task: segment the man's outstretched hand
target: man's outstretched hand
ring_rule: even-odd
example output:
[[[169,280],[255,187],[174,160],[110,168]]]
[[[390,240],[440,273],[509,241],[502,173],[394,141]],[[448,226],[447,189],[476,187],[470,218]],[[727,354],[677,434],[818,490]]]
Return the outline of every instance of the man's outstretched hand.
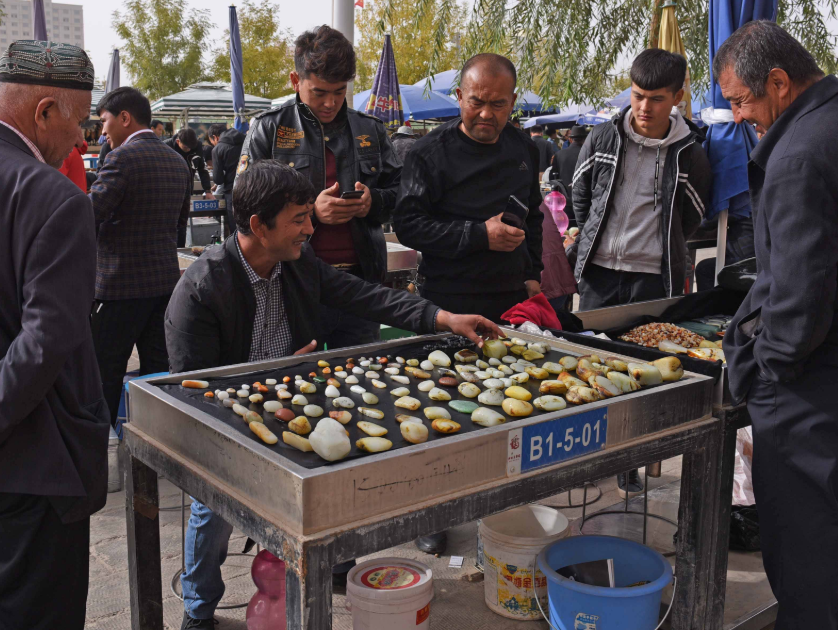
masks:
[[[317,345],[316,340],[312,340],[310,343],[293,353],[295,355],[300,355],[307,354],[312,352],[316,349]]]
[[[482,347],[484,339],[497,339],[500,335],[500,331],[497,325],[484,317],[477,315],[457,315],[444,310],[440,310],[437,316],[436,323],[438,331],[449,331],[455,334],[466,337],[478,345],[478,347]]]

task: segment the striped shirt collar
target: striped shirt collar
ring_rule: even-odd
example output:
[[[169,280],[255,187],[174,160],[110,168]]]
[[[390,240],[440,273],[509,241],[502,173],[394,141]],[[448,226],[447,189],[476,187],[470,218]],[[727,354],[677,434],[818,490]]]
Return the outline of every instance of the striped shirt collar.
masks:
[[[41,153],[37,147],[22,133],[17,129],[11,125],[1,120],[0,121],[0,125],[2,125],[14,132],[18,137],[20,137],[30,150],[35,158],[42,163],[46,163]]]
[[[239,244],[238,233],[236,233],[235,240],[238,252],[249,280],[252,285],[257,284],[265,280],[256,273],[249,264],[242,252]],[[279,262],[271,272],[270,280],[271,282],[281,275],[281,262]]]

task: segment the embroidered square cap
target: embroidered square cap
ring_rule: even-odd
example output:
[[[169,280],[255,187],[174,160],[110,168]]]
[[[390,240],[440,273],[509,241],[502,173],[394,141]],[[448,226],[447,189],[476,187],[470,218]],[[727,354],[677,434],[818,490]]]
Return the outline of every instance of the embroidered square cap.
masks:
[[[12,42],[0,58],[0,81],[92,91],[94,79],[94,70],[91,60],[82,48],[69,44],[46,41],[30,40],[18,40]]]

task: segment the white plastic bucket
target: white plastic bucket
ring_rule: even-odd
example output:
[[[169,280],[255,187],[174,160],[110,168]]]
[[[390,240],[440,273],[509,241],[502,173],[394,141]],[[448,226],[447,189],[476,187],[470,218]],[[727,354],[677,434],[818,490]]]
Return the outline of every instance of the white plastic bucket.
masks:
[[[430,603],[434,593],[432,571],[428,566],[413,560],[401,558],[379,558],[356,565],[348,574],[346,604],[353,616],[353,630],[429,630]]]
[[[494,612],[505,617],[520,620],[537,620],[542,618],[533,595],[534,590],[542,601],[542,608],[547,604],[547,578],[538,570],[534,579],[532,573],[536,557],[544,547],[566,536],[569,531],[568,520],[557,510],[542,505],[527,505],[485,518],[479,526],[479,532],[483,542],[484,566],[484,594],[486,605]]]

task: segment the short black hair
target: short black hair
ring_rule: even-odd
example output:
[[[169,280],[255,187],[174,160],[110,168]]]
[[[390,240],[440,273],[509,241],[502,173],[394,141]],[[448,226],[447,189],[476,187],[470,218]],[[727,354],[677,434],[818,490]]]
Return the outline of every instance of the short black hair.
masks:
[[[313,75],[329,83],[350,82],[356,77],[356,58],[353,46],[342,33],[325,24],[310,31],[306,31],[296,39],[294,57],[295,69],[301,80]]]
[[[250,218],[254,215],[258,216],[260,221],[270,229],[274,228],[276,216],[290,203],[301,205],[314,203],[317,193],[309,179],[294,169],[276,160],[257,160],[250,164],[248,168],[236,176],[233,191],[233,208],[237,229],[244,234],[250,234]]]
[[[542,133],[543,135],[544,128],[540,125],[537,124],[530,127],[529,130],[530,133]]]
[[[687,62],[683,56],[660,49],[646,49],[635,58],[631,66],[630,75],[632,83],[644,90],[652,91],[667,88],[674,94],[683,88],[687,69]]]
[[[209,127],[208,134],[208,138],[213,137],[220,137],[227,129],[227,125],[224,123],[214,123]]]
[[[132,87],[120,87],[104,95],[98,103],[96,112],[99,117],[104,110],[117,117],[121,111],[127,111],[135,121],[141,126],[148,127],[151,120],[151,108],[148,99],[138,90]]]
[[[735,74],[757,99],[763,96],[770,71],[775,68],[784,70],[792,82],[798,85],[803,85],[824,76],[813,56],[792,36],[776,23],[765,20],[748,22],[733,33],[719,48],[713,60],[713,78],[717,83],[721,74],[729,68],[733,68]]]
[[[460,78],[460,85],[463,85],[465,77],[472,68],[482,65],[487,65],[490,72],[497,74],[507,72],[513,79],[513,86],[517,86],[517,72],[513,63],[507,58],[501,55],[490,53],[480,53],[472,57],[466,61],[461,71]]]
[[[149,125],[151,129],[155,128],[159,125],[163,125],[165,129],[165,123],[163,123],[163,121],[157,119],[153,119]]]
[[[192,128],[187,127],[180,129],[175,138],[185,145],[189,150],[193,150],[200,145],[196,132]]]

